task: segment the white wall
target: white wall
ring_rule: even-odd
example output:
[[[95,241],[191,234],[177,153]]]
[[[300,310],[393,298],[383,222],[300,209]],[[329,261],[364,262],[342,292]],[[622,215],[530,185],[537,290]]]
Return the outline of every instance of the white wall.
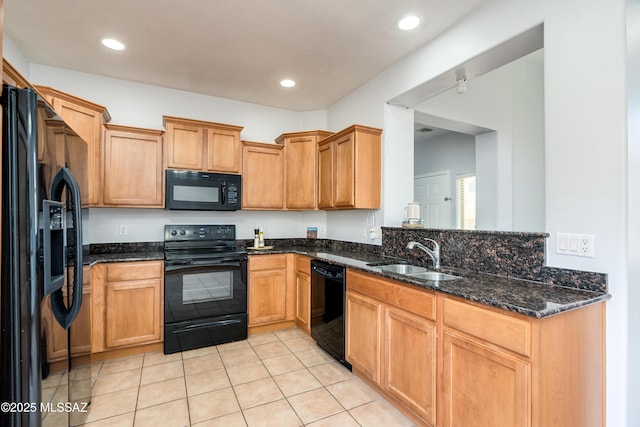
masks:
[[[167,115],[244,126],[241,135],[242,139],[263,142],[271,142],[282,133],[309,130],[322,129],[326,128],[326,111],[301,113],[200,94],[132,82],[36,64],[30,64],[30,81],[35,84],[50,86],[107,107],[112,117],[111,123],[153,129],[163,129],[162,115]]]
[[[465,174],[475,174],[476,165],[475,146],[476,142],[474,136],[453,132],[449,132],[424,140],[414,140],[414,172],[416,176],[435,173],[446,170],[450,171],[450,184],[451,192],[448,196],[452,198],[449,223],[455,227],[456,221],[456,184],[458,175]]]
[[[91,242],[110,243],[123,242],[156,242],[164,240],[164,224],[235,224],[237,239],[253,239],[255,226],[262,226],[267,244],[271,238],[295,238],[306,237],[306,227],[318,227],[318,237],[325,237],[326,214],[322,211],[291,212],[263,211],[214,212],[182,211],[167,211],[160,209],[128,209],[104,208],[89,210]],[[129,233],[125,236],[119,235],[119,225],[126,225]]]
[[[635,426],[640,424],[640,395],[640,365],[636,362],[640,360],[640,339],[639,335],[640,315],[638,308],[640,301],[640,187],[640,132],[640,54],[640,0],[627,0],[627,53],[628,133],[628,189],[629,193],[628,220],[629,227],[628,234],[628,261],[629,281],[630,285],[628,291],[628,320],[629,364],[628,401],[633,403],[629,405],[629,420],[635,420]]]
[[[626,268],[626,211],[625,30],[625,0],[541,0],[534,2],[522,0],[493,0],[435,40],[402,60],[337,103],[329,109],[328,122],[330,127],[360,120],[372,126],[384,126],[385,102],[425,82],[543,22],[545,50],[544,74],[545,144],[545,230],[551,233],[547,250],[547,265],[608,273],[611,299],[607,304],[607,421],[610,426],[640,425],[640,420],[628,420],[627,378],[628,320],[627,294],[629,287]],[[555,236],[558,231],[595,234],[596,242],[594,259],[555,254]],[[384,180],[393,179],[387,172],[400,165],[389,166],[386,158]],[[396,136],[386,129],[386,140],[396,142]],[[411,154],[407,152],[403,162],[410,161]]]
[[[477,197],[479,205],[478,228],[521,231],[544,231],[544,161],[543,54],[538,51],[467,82],[468,91],[461,95],[452,89],[424,101],[413,107],[417,111],[453,122],[469,124],[495,130],[494,134],[481,137],[483,141],[490,139],[490,143],[478,143],[478,190]],[[481,163],[485,158],[490,162],[487,166]],[[484,170],[488,172],[488,176],[483,175]]]
[[[326,111],[300,113],[204,95],[104,77],[31,63],[28,72],[32,83],[56,88],[107,107],[112,117],[111,123],[154,129],[163,129],[162,115],[168,115],[244,126],[241,135],[242,139],[272,143],[282,133],[326,128]],[[238,238],[252,238],[255,225],[262,225],[267,238],[305,237],[308,225],[318,227],[318,237],[326,237],[326,214],[322,212],[301,212],[241,211],[232,213],[218,212],[176,212],[152,209],[90,209],[83,239],[87,243],[163,241],[163,225],[173,223],[233,223],[237,225]],[[7,59],[13,64],[14,56],[19,62],[18,52],[8,52]],[[119,225],[126,225],[129,230],[126,236],[119,235]]]

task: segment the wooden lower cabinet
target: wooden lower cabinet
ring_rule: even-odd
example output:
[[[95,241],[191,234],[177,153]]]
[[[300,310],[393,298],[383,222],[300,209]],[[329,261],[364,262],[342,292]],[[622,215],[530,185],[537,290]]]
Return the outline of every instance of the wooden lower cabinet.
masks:
[[[366,378],[375,383],[380,383],[382,340],[382,318],[383,308],[381,302],[355,292],[347,291],[346,296],[346,306],[345,357],[348,362],[352,364],[353,369],[362,373]]]
[[[79,312],[71,327],[71,352],[72,356],[76,356],[87,355],[91,353],[91,298],[90,267],[87,266],[83,268],[83,301]],[[50,297],[48,296],[43,300],[42,317],[42,326],[46,342],[47,362],[53,362],[66,359],[68,355],[67,342],[67,333],[59,324],[55,319],[51,310]]]
[[[419,425],[451,427],[465,426],[553,427],[576,426],[601,427],[605,425],[604,394],[605,332],[605,303],[601,302],[540,319],[530,317],[383,279],[373,275],[347,270],[346,357],[358,375],[370,384]]]
[[[386,307],[385,312],[383,372],[382,385],[384,389],[430,424],[435,425],[436,419],[436,332],[436,325],[432,322],[402,310],[392,307]],[[472,424],[456,424],[465,426]]]
[[[143,261],[141,262],[124,262],[95,265],[96,272],[92,276],[95,280],[93,300],[94,313],[92,337],[93,353],[144,344],[163,342],[164,318],[163,307],[163,282],[164,270],[162,261]]]
[[[504,352],[493,349],[476,342],[458,337],[445,332],[443,337],[444,345],[443,393],[444,409],[444,426],[467,426],[471,425],[505,427],[531,425],[531,365],[528,361],[517,358]]]
[[[300,255],[295,255],[295,283],[296,305],[296,325],[308,335],[310,335],[311,317],[311,281],[310,258]]]
[[[435,295],[424,292],[417,291],[395,282],[348,270],[347,281],[346,314],[347,318],[346,339],[346,358],[352,365],[355,372],[406,409],[413,418],[429,425],[435,425],[436,415],[437,386],[436,365],[437,342],[436,325],[431,317],[435,315]]]
[[[291,326],[295,326],[295,288],[293,284],[293,254],[275,254],[273,255],[257,255],[249,257],[248,268],[248,323],[250,330],[259,331],[256,327],[279,324]]]

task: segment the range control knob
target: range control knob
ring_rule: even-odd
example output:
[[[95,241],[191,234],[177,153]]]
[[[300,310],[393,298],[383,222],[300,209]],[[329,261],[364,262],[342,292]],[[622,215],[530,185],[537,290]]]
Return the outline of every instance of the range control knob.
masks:
[[[173,236],[176,236],[177,235],[177,231],[175,230],[171,230],[170,234]]]
[[[185,229],[181,229],[180,231],[180,235],[184,236],[186,233]]]

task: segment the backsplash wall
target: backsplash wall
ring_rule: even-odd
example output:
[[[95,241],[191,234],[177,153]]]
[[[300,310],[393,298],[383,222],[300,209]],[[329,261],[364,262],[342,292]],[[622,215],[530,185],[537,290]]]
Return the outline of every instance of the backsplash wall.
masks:
[[[601,292],[607,292],[607,274],[550,267],[545,266],[545,241],[550,235],[546,233],[428,229],[419,229],[388,227],[382,227],[382,255],[410,259],[415,259],[428,264],[432,263],[429,257],[424,251],[416,249],[410,250],[405,247],[412,240],[426,245],[425,238],[433,239],[440,244],[441,265],[502,276],[538,281],[551,284]]]

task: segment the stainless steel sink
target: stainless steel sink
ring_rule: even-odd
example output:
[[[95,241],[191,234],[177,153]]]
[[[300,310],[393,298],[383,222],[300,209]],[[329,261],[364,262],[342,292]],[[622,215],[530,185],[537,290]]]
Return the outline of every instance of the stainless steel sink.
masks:
[[[407,273],[408,276],[428,280],[437,281],[450,280],[461,279],[461,277],[445,273],[438,272],[432,271],[422,271],[424,272]]]
[[[405,274],[405,275],[418,273],[427,272],[427,269],[423,267],[407,264],[392,264],[388,265],[384,265],[377,267],[384,271],[399,274]]]

